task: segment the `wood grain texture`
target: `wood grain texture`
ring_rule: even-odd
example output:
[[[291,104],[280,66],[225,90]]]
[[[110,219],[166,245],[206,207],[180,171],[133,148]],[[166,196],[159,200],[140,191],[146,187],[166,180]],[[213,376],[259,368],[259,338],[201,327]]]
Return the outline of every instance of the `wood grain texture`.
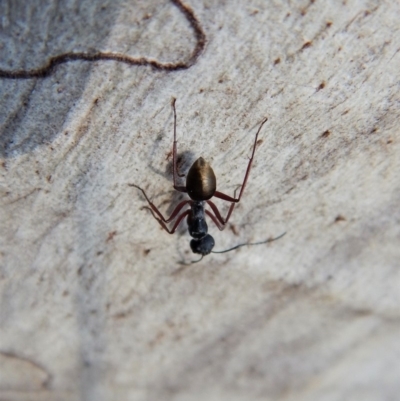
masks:
[[[163,71],[109,61],[64,63],[47,78],[27,80],[0,80],[1,209],[0,213],[0,400],[186,400],[376,401],[397,399],[400,389],[400,207],[400,34],[399,30],[400,8],[398,2],[365,0],[294,2],[188,0],[206,35],[207,46],[195,64],[185,71]],[[50,57],[69,51],[110,51],[172,63],[189,57],[197,43],[190,24],[175,5],[165,0],[7,1],[0,2],[0,69],[35,69]],[[223,233],[208,222],[218,251],[246,241],[259,241],[287,232],[285,237],[270,244],[207,257],[196,265],[184,267],[178,262],[192,260],[186,228],[170,237],[144,209],[146,200],[130,183],[140,184],[166,216],[181,198],[172,191],[171,160],[173,125],[171,98],[177,97],[179,171],[184,172],[202,155],[216,172],[219,191],[230,194],[242,182],[255,133],[261,121],[267,117],[244,196],[232,215],[231,224]],[[225,211],[228,205],[215,201]]]

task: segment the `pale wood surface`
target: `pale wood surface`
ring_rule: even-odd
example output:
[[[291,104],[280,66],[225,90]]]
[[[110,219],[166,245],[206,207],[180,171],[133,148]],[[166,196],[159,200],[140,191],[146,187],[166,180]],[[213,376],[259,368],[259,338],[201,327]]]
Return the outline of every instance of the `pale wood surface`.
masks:
[[[189,1],[207,36],[207,47],[197,63],[186,71],[166,72],[112,62],[75,62],[61,65],[46,79],[0,80],[1,167],[0,400],[152,400],[275,400],[359,400],[368,401],[397,400],[400,392],[400,36],[400,5],[394,1]],[[49,57],[66,51],[109,50],[166,61],[181,60],[191,52],[195,43],[191,27],[176,7],[167,1],[8,1],[0,2],[0,68],[34,68]],[[141,194],[127,184],[140,184],[167,215],[179,198],[172,192],[170,170],[173,120],[170,100],[177,96],[179,151],[185,158],[184,170],[200,154],[212,163],[221,191],[232,193],[243,177],[253,137],[260,121],[268,115],[244,198],[233,214],[231,226],[221,234],[210,222],[209,227],[219,249],[288,232],[285,237],[275,243],[207,257],[200,263],[183,269],[178,261],[192,261],[186,229],[170,237],[142,207],[146,204]]]

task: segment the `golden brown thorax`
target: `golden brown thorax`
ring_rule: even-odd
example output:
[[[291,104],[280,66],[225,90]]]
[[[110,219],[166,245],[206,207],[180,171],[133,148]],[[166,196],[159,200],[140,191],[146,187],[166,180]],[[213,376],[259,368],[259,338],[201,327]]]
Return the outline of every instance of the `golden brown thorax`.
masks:
[[[214,194],[216,190],[216,178],[214,172],[209,163],[205,161],[201,156],[194,162],[189,171],[187,177],[186,184],[186,188],[191,199],[197,201],[204,201],[210,199]]]

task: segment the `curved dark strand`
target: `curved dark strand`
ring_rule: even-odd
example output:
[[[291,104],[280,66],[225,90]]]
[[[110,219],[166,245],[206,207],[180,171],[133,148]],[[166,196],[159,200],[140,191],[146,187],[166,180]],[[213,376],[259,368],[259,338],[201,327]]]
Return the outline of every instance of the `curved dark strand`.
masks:
[[[271,242],[272,242],[281,238],[287,233],[285,231],[284,233],[277,237],[263,241],[254,243],[243,243],[223,251],[210,251],[213,253],[219,253],[219,254],[228,252],[236,249],[243,246],[249,246],[265,244]]]
[[[175,71],[190,68],[197,60],[205,47],[206,41],[206,37],[204,32],[192,9],[178,0],[170,0],[184,15],[193,29],[196,40],[196,45],[191,55],[188,60],[182,62],[172,63],[161,63],[156,60],[143,57],[135,58],[121,53],[107,52],[99,52],[93,53],[87,52],[73,53],[75,52],[64,53],[50,58],[44,66],[35,69],[27,70],[19,70],[9,71],[0,69],[0,78],[17,79],[45,78],[51,74],[58,65],[72,61],[88,61],[111,60],[125,63],[129,65],[146,66],[150,66],[156,70]]]
[[[188,68],[194,64],[204,49],[206,44],[206,36],[201,26],[199,21],[195,15],[193,10],[188,6],[184,4],[181,0],[171,0],[172,3],[183,13],[190,24],[194,32],[196,40],[196,45],[189,60],[185,64],[187,66],[182,68]]]

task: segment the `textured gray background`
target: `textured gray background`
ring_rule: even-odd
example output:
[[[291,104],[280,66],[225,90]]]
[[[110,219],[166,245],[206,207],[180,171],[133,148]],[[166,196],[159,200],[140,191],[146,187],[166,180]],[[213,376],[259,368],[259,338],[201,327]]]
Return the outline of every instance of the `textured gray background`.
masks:
[[[398,400],[400,389],[400,72],[400,5],[393,1],[189,1],[207,34],[207,48],[190,70],[169,73],[112,62],[76,62],[60,65],[49,79],[0,80],[1,175],[0,366],[0,400],[186,400],[298,400]],[[49,57],[67,51],[104,50],[155,58],[160,61],[179,61],[191,53],[195,42],[192,29],[180,11],[168,1],[10,1],[1,1],[0,68],[35,68]],[[141,184],[166,215],[180,199],[172,192],[170,171],[173,119],[170,100],[177,96],[179,151],[184,157],[184,169],[200,155],[210,161],[217,175],[219,190],[231,194],[243,178],[253,138],[260,121],[268,116],[246,191],[231,220],[232,224],[221,234],[210,222],[210,231],[216,240],[216,249],[224,249],[242,242],[262,240],[288,231],[284,238],[271,244],[208,257],[196,265],[184,268],[178,262],[192,259],[185,229],[170,237],[143,208],[145,200],[129,183]]]

